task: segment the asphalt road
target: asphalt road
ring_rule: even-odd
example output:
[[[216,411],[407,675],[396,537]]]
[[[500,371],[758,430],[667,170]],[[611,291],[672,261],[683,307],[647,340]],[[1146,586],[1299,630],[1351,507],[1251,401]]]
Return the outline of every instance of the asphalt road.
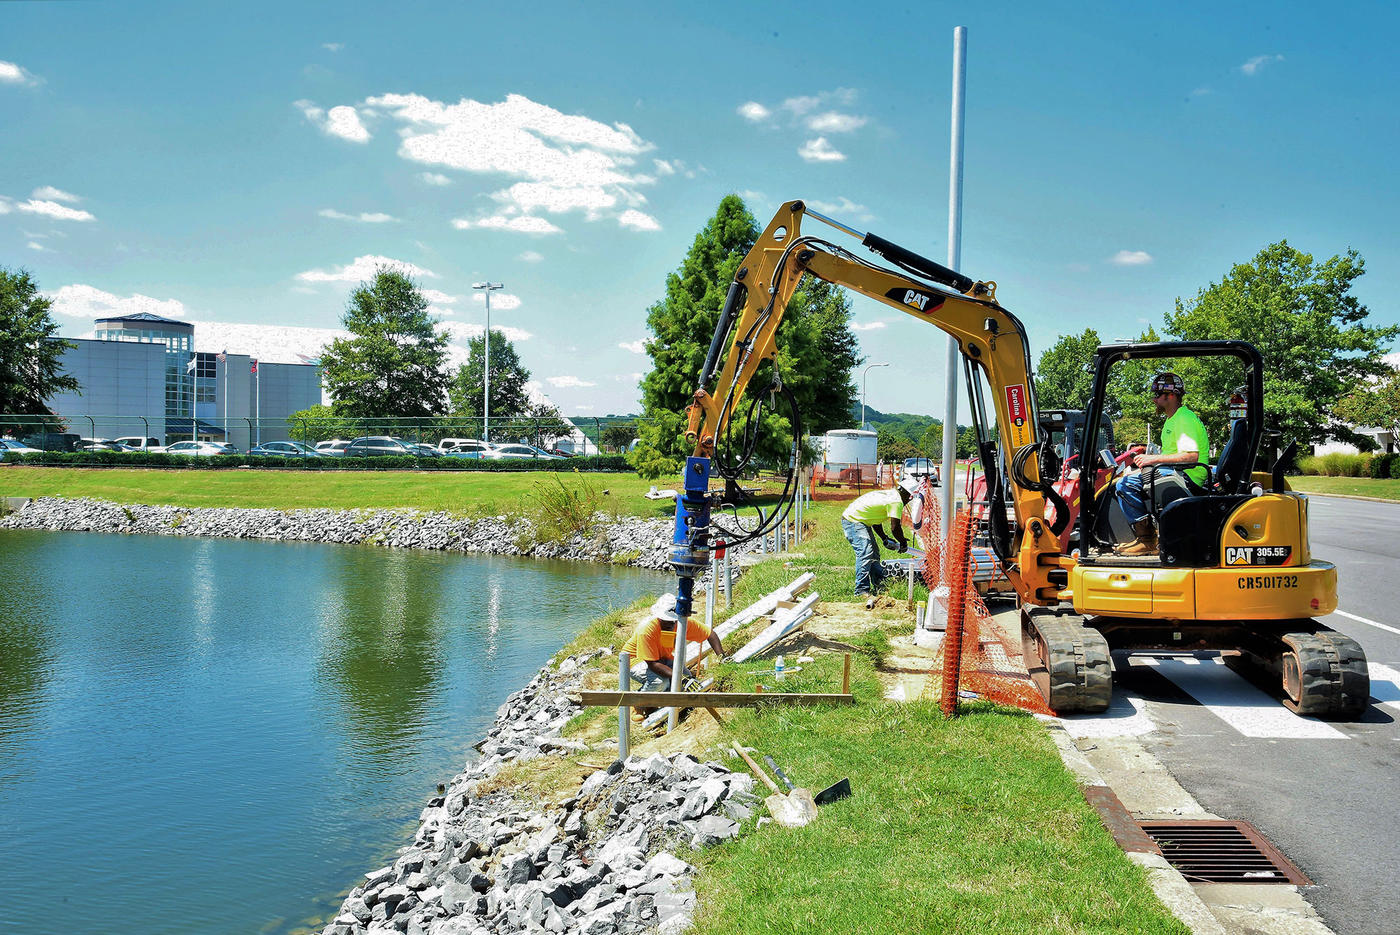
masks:
[[[1310,499],[1310,529],[1313,557],[1334,562],[1339,570],[1339,611],[1323,622],[1361,642],[1370,665],[1372,705],[1354,724],[1297,718],[1210,657],[1181,659],[1132,657],[1130,666],[1115,673],[1115,704],[1108,717],[1066,725],[1087,735],[1135,734],[1205,809],[1222,817],[1251,821],[1316,883],[1302,891],[1329,926],[1342,935],[1400,932],[1400,915],[1394,903],[1400,892],[1400,605],[1400,505],[1315,496]]]

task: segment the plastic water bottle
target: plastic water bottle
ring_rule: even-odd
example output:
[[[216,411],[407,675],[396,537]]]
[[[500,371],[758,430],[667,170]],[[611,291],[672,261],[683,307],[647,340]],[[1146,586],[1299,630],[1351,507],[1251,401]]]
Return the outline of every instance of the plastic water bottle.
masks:
[[[775,679],[780,681],[784,679],[784,658],[780,653],[775,660]]]

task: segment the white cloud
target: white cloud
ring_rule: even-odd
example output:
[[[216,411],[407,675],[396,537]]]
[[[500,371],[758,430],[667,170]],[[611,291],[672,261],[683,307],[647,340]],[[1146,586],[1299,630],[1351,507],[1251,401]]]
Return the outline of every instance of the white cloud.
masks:
[[[625,228],[641,231],[658,231],[662,228],[655,218],[634,209],[629,209],[621,214],[618,219],[619,225]]]
[[[597,386],[594,382],[586,381],[574,376],[552,376],[546,378],[546,382],[557,388],[580,388]]]
[[[183,319],[187,312],[183,303],[175,299],[162,300],[139,294],[124,297],[103,291],[87,284],[74,284],[61,287],[55,292],[45,294],[53,301],[52,310],[57,314],[76,318],[89,319],[112,317],[145,312],[169,318]]]
[[[0,60],[0,84],[13,84],[33,86],[38,84],[42,80],[17,64]]]
[[[798,150],[799,157],[808,162],[821,162],[844,161],[846,156],[832,147],[825,137],[819,137],[803,144]]]
[[[427,184],[440,187],[451,185],[453,181],[447,176],[440,173],[424,172],[419,174],[419,178]]]
[[[330,271],[318,270],[310,270],[295,275],[297,280],[305,282],[350,282],[357,283],[370,280],[374,277],[376,269],[380,267],[394,268],[411,276],[431,278],[438,278],[436,273],[404,261],[377,255],[365,255],[356,258],[350,263]]]
[[[26,202],[20,202],[14,203],[13,207],[22,212],[46,216],[57,220],[92,221],[96,218],[88,211],[70,208],[51,200],[32,199]]]
[[[654,182],[654,178],[634,171],[635,158],[655,147],[622,122],[607,124],[579,114],[567,114],[518,94],[508,95],[504,101],[490,104],[465,98],[452,105],[415,94],[390,94],[368,98],[363,105],[383,112],[384,117],[401,122],[399,156],[414,162],[482,174],[503,175],[522,181],[492,195],[507,207],[499,219],[458,224],[459,229],[472,226],[540,233],[557,232],[548,222],[509,221],[510,216],[540,210],[556,212],[583,211],[589,220],[615,216],[617,209],[644,201],[637,188]]]
[[[1120,250],[1110,260],[1113,264],[1123,266],[1137,266],[1150,264],[1154,258],[1145,251]]]
[[[349,141],[362,143],[370,140],[370,135],[361,122],[358,114],[353,107],[343,105],[331,108],[328,112],[308,100],[303,99],[293,103],[308,120],[326,133]]]
[[[855,102],[857,94],[853,89],[839,88],[832,91],[819,92],[815,95],[797,96],[786,99],[782,106],[794,115],[799,117],[812,111],[819,107],[833,105],[849,106]]]
[[[641,380],[645,374],[641,372],[633,372],[633,373],[622,375],[615,375],[611,378],[617,382],[626,382],[635,383]]]
[[[327,208],[318,212],[319,216],[332,219],[354,221],[364,223],[376,223],[395,222],[399,219],[384,213],[370,213],[366,212],[355,215],[343,213],[334,209]]]
[[[1248,76],[1254,76],[1264,67],[1271,64],[1284,61],[1284,56],[1280,54],[1265,55],[1255,56],[1239,66],[1239,71]]]
[[[646,352],[646,339],[639,339],[632,342],[625,342],[619,343],[619,347],[632,353],[641,354]]]
[[[40,252],[52,252],[50,249],[39,243],[31,240],[26,243],[26,247],[32,250]]]
[[[449,340],[465,346],[471,339],[480,337],[484,332],[484,325],[457,321],[442,321],[439,326],[448,332]],[[492,331],[502,335],[508,340],[513,342],[529,340],[533,337],[532,333],[525,330],[508,326],[493,324]]]
[[[873,216],[867,208],[863,205],[852,202],[849,198],[842,196],[838,202],[828,202],[809,198],[806,203],[821,213],[864,221],[872,220]]]
[[[669,176],[675,174],[677,170],[675,166],[670,161],[658,159],[654,159],[653,164],[659,176]]]
[[[317,291],[313,288],[305,286],[294,286],[289,288],[292,293],[307,295],[318,295]]]
[[[493,291],[491,301],[492,309],[500,311],[507,311],[519,308],[522,304],[522,300],[516,295]],[[473,292],[473,302],[480,304],[484,307],[485,301],[484,291]]]
[[[52,186],[42,186],[31,192],[31,197],[35,199],[73,203],[81,201],[80,197]]]
[[[771,116],[771,111],[758,102],[750,101],[740,105],[737,109],[737,113],[745,119],[755,123],[764,121]]]
[[[333,53],[341,50],[345,47],[343,43],[334,42],[322,43],[322,48],[323,48]]]
[[[1201,86],[1192,90],[1189,96],[1193,98],[1210,95],[1214,93],[1212,89],[1208,86]]]
[[[544,259],[543,255],[535,251],[525,251],[518,255],[519,260],[530,263],[536,263],[540,262]]]
[[[432,289],[420,289],[420,292],[429,302],[442,305],[449,305],[457,303],[460,297]]]
[[[532,234],[548,234],[561,233],[563,230],[544,218],[532,216],[522,216],[508,217],[504,215],[496,215],[472,221],[461,218],[453,219],[452,225],[461,231],[474,228],[507,231]]]
[[[887,327],[886,321],[874,321],[867,323],[852,323],[851,327],[853,331],[859,332],[877,330],[883,329]]]
[[[354,142],[367,142],[371,136],[361,122],[357,113],[353,107],[343,105],[330,108],[324,128],[326,133]]]
[[[860,128],[868,122],[866,117],[832,111],[810,116],[805,123],[810,130],[817,132],[848,133]]]
[[[429,305],[425,310],[429,315],[451,316],[455,315],[455,309],[445,308],[438,305]]]
[[[600,186],[562,186],[541,182],[519,182],[504,190],[493,193],[493,198],[508,205],[512,205],[527,213],[539,208],[552,213],[561,213],[576,210],[585,210],[590,219],[598,218],[600,210],[616,206],[619,197],[605,190]]]

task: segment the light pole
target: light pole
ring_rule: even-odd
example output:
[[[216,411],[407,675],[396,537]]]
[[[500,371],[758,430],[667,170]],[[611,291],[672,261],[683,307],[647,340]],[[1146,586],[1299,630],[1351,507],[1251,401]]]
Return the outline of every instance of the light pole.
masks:
[[[484,366],[483,370],[484,382],[483,417],[483,441],[489,442],[489,375],[490,355],[489,351],[490,333],[490,322],[491,292],[503,288],[503,284],[486,281],[473,284],[472,289],[484,291],[485,305],[485,329],[483,337],[484,351]]]
[[[866,366],[863,371],[862,382],[862,396],[861,429],[865,431],[866,425],[865,417],[866,413],[866,383],[869,369],[890,366],[886,361],[885,363],[877,363]]]

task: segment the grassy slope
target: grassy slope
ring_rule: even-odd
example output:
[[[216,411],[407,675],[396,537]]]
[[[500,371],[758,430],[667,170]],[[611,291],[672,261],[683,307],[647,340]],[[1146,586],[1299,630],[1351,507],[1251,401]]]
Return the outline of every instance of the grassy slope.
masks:
[[[907,618],[898,609],[872,613],[870,638],[850,641],[865,650],[853,656],[854,707],[731,710],[717,736],[708,716],[696,710],[685,728],[714,747],[697,755],[722,755],[733,769],[746,769],[726,748],[735,741],[774,756],[794,780],[816,790],[844,776],[852,780],[853,797],[822,808],[818,821],[802,829],[765,828],[706,852],[682,855],[705,868],[698,880],[700,909],[695,931],[703,935],[859,932],[868,935],[920,932],[1186,932],[1153,896],[1142,872],[1121,853],[1083,798],[1036,719],[1019,712],[980,706],[953,722],[944,721],[933,703],[885,703],[876,667],[884,630],[907,631]],[[797,547],[802,556],[785,555],[760,563],[741,579],[733,601],[736,609],[810,569],[825,603],[854,601],[850,550],[836,521],[843,504],[818,504],[812,538]],[[784,691],[833,691],[840,682],[840,655],[824,652],[785,682]],[[641,605],[596,622],[566,652],[621,642]],[[598,708],[580,714],[566,732],[595,741],[616,731],[614,710]],[[720,676],[734,690],[746,689],[766,662],[721,666]],[[643,754],[676,739],[649,741],[634,734],[634,748]],[[752,628],[725,647],[731,651],[755,632]],[[903,596],[902,581],[891,593]]]
[[[1370,497],[1394,500],[1400,500],[1400,479],[1382,479],[1312,476],[1288,477],[1288,482],[1292,488],[1301,492],[1324,494],[1335,494]]]

